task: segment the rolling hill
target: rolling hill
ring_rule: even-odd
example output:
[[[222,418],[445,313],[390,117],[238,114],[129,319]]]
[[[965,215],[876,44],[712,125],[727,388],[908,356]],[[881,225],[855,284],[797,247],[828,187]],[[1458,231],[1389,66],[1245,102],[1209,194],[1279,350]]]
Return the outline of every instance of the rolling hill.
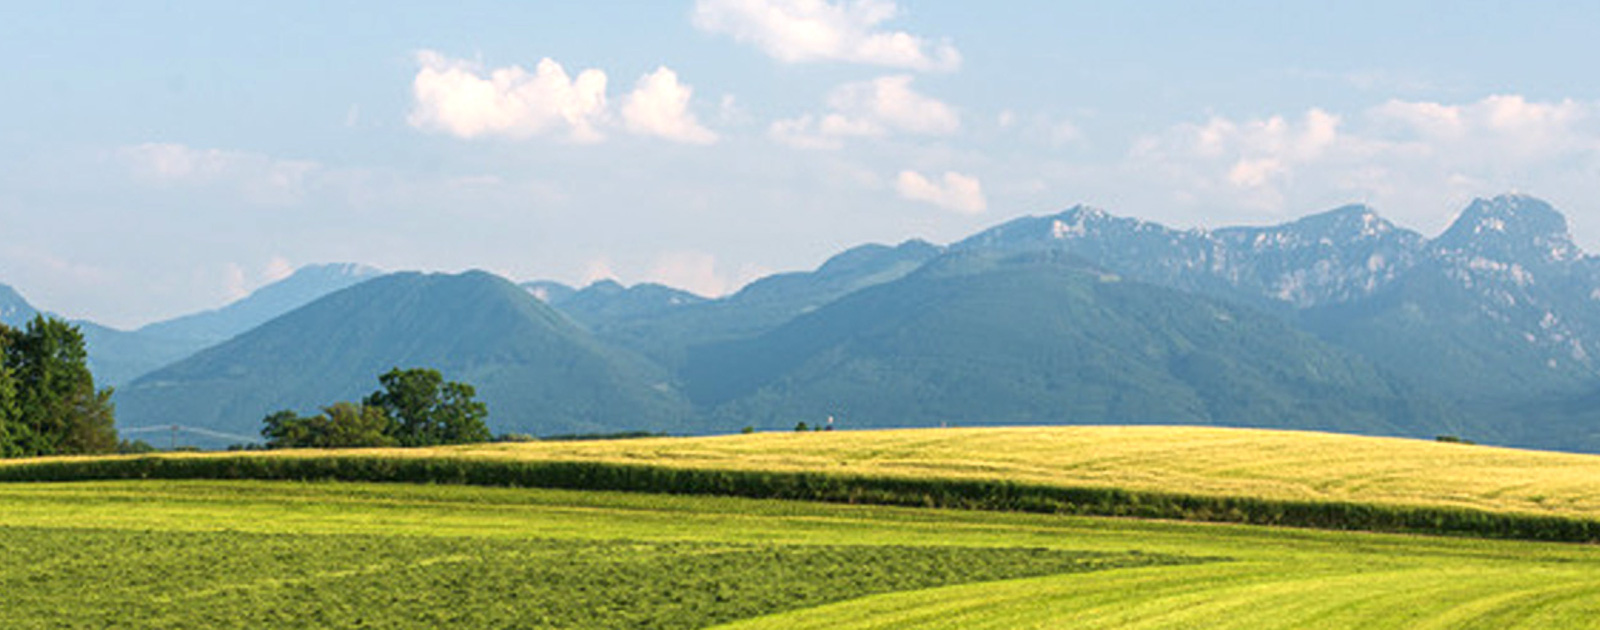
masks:
[[[602,345],[518,286],[487,273],[471,272],[459,275],[390,274],[335,292],[230,340],[133,381],[118,397],[118,418],[121,425],[183,423],[246,436],[258,432],[262,416],[284,407],[306,413],[338,400],[355,400],[377,388],[376,376],[394,367],[433,367],[450,379],[472,383],[490,409],[490,426],[497,432],[557,433],[608,430],[622,422],[675,429],[686,408],[667,384],[666,376],[647,363]]]

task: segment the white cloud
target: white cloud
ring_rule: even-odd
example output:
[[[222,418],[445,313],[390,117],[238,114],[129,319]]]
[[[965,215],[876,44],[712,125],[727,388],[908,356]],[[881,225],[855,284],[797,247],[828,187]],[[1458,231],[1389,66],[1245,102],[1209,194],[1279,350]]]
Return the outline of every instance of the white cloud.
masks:
[[[961,65],[961,55],[948,41],[932,42],[902,31],[881,30],[879,25],[900,15],[899,7],[890,0],[847,0],[836,3],[823,0],[697,0],[693,15],[693,25],[704,31],[732,36],[737,41],[754,45],[769,55],[783,62],[840,61],[924,71],[954,71]]]
[[[933,181],[916,172],[907,170],[899,173],[896,183],[896,190],[901,197],[911,200],[925,202],[964,214],[975,214],[983,212],[987,206],[979,180],[973,177],[954,172],[945,172],[939,182]]]
[[[473,138],[496,135],[520,138],[561,130],[574,142],[594,142],[603,138],[597,127],[603,123],[606,110],[606,74],[600,70],[587,69],[571,79],[560,64],[548,58],[542,59],[532,74],[519,66],[493,69],[485,75],[479,65],[467,61],[450,59],[435,51],[423,50],[416,54],[421,67],[413,81],[414,108],[407,121],[416,128],[444,132],[460,138]]]
[[[692,87],[679,83],[676,73],[663,66],[639,79],[635,89],[627,98],[622,108],[622,117],[627,128],[631,132],[642,135],[652,135],[679,142],[694,144],[711,144],[717,140],[717,135],[700,124],[692,113],[687,110],[692,94]]]
[[[176,143],[145,143],[116,149],[112,154],[138,180],[160,187],[185,186],[219,186],[235,188],[247,201],[270,205],[293,203],[301,199],[313,177],[322,170],[318,163],[304,160],[285,160],[249,152],[215,149],[199,149]]]
[[[658,257],[645,276],[645,280],[688,291],[697,295],[708,297],[719,297],[733,293],[749,282],[772,273],[769,269],[755,265],[742,265],[736,273],[731,274],[722,269],[715,255],[698,251],[676,251],[666,253]]]
[[[607,75],[599,69],[588,69],[571,78],[559,63],[545,57],[531,73],[517,65],[485,71],[479,64],[450,58],[426,49],[416,54],[420,67],[413,81],[414,105],[407,122],[417,129],[441,132],[463,139],[497,136],[519,139],[544,135],[562,135],[571,142],[592,143],[604,140],[604,130],[618,126],[607,99]],[[631,133],[691,144],[712,144],[718,135],[703,126],[689,109],[693,88],[680,82],[677,73],[663,65],[640,78],[632,91],[621,99],[621,127]]]
[[[939,100],[919,93],[912,88],[913,77],[909,75],[895,75],[862,82],[844,84],[831,91],[827,99],[830,110],[827,114],[807,114],[799,117],[775,121],[769,128],[769,136],[782,143],[799,148],[839,148],[846,137],[884,137],[895,132],[922,135],[949,135],[960,129],[960,116],[954,108]]]
[[[1490,151],[1502,156],[1508,153],[1524,159],[1552,153],[1595,148],[1595,135],[1582,133],[1578,127],[1592,121],[1597,107],[1569,100],[1551,103],[1530,102],[1520,95],[1493,95],[1476,102],[1460,105],[1447,105],[1430,102],[1410,102],[1393,100],[1371,110],[1368,115],[1395,140],[1424,144],[1430,149]]]

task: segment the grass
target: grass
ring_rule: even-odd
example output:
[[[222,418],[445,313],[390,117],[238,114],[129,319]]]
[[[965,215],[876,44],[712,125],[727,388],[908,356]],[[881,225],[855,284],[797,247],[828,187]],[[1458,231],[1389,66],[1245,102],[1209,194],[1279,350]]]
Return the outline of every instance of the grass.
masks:
[[[136,459],[56,459],[0,464],[0,480],[62,480],[116,478],[236,478],[424,481],[708,494],[1182,519],[1588,542],[1600,539],[1600,457],[1408,440],[1296,432],[1180,427],[1065,427],[1057,428],[919,430],[766,434],[700,438],[655,438],[623,441],[495,444],[415,450],[398,449],[181,455]]]
[[[975,582],[1179,563],[1177,557],[1022,548],[805,545],[614,540],[524,539],[358,534],[309,535],[218,531],[144,531],[55,528],[8,528],[0,542],[0,582],[6,595],[6,626],[72,626],[339,627],[393,625],[579,628],[694,628],[869,595]]]
[[[582,611],[581,627],[693,627],[727,621],[730,628],[829,628],[1202,627],[1241,628],[1586,627],[1600,616],[1600,548],[1590,546],[1040,515],[644,494],[395,484],[148,480],[103,482],[0,484],[0,537],[5,627],[192,627],[261,625],[423,627],[446,623],[575,628],[556,615]],[[927,583],[879,583],[963,565],[986,565],[987,574]],[[850,566],[910,568],[904,571],[839,573]],[[790,572],[775,580],[761,577],[781,566]]]

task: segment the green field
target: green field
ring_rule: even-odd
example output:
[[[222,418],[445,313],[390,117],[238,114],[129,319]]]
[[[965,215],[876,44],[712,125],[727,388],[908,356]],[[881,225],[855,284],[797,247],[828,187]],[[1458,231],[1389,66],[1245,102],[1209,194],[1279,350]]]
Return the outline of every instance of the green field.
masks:
[[[546,627],[696,627],[741,619],[751,627],[1427,627],[1583,627],[1600,617],[1600,549],[1589,546],[1311,531],[1253,527],[698,497],[392,484],[148,481],[0,485],[5,627],[98,627],[124,625],[182,627],[323,626],[424,627],[444,623]]]
[[[0,483],[0,627],[429,627],[445,624],[498,627],[963,628],[1427,628],[1600,627],[1600,546],[1076,516],[654,494],[440,485],[275,481],[137,480]],[[1437,505],[1592,520],[1600,484],[1596,458],[1410,441],[1254,431],[1089,428],[1079,429],[846,432],[555,444],[491,445],[399,455],[496,460],[604,460],[713,470],[742,467],[771,471],[847,468],[851,474],[968,479],[1010,478],[1069,486],[1098,483],[1144,490],[1347,501],[1365,498],[1388,505]]]

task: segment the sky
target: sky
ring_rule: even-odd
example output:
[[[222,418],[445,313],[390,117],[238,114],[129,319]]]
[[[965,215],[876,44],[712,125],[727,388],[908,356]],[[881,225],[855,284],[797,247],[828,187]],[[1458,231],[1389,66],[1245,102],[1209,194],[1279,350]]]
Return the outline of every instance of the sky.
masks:
[[[1015,217],[1055,212],[1080,203],[1181,228],[1278,223],[1350,203],[1367,203],[1396,223],[1433,237],[1473,198],[1518,191],[1546,199],[1566,213],[1580,246],[1600,251],[1600,47],[1600,2],[975,2],[947,0],[662,0],[627,2],[183,2],[0,2],[0,263],[0,278],[42,309],[126,328],[228,303],[309,263],[360,262],[391,270],[488,270],[515,280],[660,282],[708,295],[725,294],[766,273],[812,268],[847,247],[919,238],[944,244]]]

